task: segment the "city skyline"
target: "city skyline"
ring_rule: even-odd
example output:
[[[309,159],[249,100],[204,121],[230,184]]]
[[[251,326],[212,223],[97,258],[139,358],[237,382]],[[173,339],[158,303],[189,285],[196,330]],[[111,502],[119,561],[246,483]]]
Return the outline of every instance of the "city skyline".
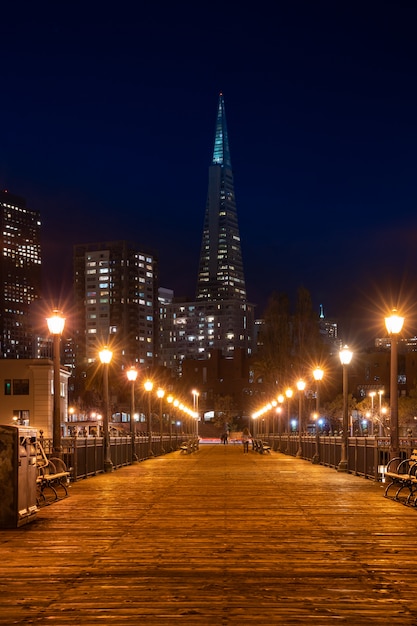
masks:
[[[0,152],[0,187],[25,198],[29,208],[41,212],[46,288],[54,295],[61,285],[71,289],[72,245],[95,241],[130,238],[159,254],[161,285],[187,297],[195,292],[216,106],[220,90],[225,98],[248,300],[256,304],[259,318],[272,291],[288,292],[293,302],[301,284],[311,292],[316,311],[322,303],[327,317],[341,318],[345,340],[355,341],[355,328],[362,324],[375,335],[383,328],[384,305],[409,305],[416,300],[417,249],[415,245],[417,192],[415,187],[416,91],[414,75],[416,7],[409,2],[356,4],[341,8],[325,1],[313,7],[305,1],[293,7],[283,6],[252,12],[225,5],[219,22],[215,5],[207,13],[200,7],[162,8],[99,14],[89,7],[81,14],[28,12],[18,16],[7,6],[1,25],[4,77],[8,96],[2,100],[3,142]],[[413,309],[406,311],[410,334],[416,333]]]

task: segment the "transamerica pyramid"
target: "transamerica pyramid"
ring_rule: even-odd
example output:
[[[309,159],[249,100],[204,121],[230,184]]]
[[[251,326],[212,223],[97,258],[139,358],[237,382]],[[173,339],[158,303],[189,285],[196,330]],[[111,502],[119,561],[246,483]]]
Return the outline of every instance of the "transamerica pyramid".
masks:
[[[209,178],[198,277],[196,300],[201,301],[246,300],[246,291],[234,188],[233,175],[231,163],[223,93],[219,94],[217,116],[212,163],[209,167]]]

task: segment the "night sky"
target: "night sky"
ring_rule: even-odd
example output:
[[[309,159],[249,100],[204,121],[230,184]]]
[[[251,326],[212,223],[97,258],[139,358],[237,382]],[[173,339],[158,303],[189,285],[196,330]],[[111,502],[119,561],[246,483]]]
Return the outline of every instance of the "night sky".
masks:
[[[357,341],[358,328],[380,335],[386,307],[404,306],[410,334],[417,333],[417,193],[416,178],[417,156],[417,5],[415,1],[293,1],[271,3],[205,2],[171,2],[102,4],[20,3],[2,9],[0,23],[1,81],[0,187],[25,197],[29,207],[42,212],[45,291],[66,297],[72,281],[72,244],[128,238],[159,254],[161,286],[173,288],[176,294],[194,297],[219,91],[224,93],[248,296],[261,316],[271,292],[287,292],[293,302],[299,286],[309,289],[316,309],[322,303],[327,317],[339,317],[344,341]]]

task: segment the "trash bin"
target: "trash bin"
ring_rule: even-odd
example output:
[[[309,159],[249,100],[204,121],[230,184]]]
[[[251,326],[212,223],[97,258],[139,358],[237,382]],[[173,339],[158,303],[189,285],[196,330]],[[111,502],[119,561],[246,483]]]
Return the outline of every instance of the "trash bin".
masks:
[[[35,519],[38,511],[36,496],[37,461],[36,442],[36,430],[26,427],[0,425],[0,528],[17,528]]]

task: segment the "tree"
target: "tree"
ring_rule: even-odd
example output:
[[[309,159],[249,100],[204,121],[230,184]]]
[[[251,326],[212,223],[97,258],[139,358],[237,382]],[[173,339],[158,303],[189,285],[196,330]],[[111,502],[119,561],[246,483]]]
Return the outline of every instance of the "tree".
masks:
[[[319,319],[317,314],[314,312],[310,292],[302,286],[298,289],[296,306],[293,324],[293,336],[292,347],[294,366],[297,371],[297,375],[303,376],[306,369],[309,369],[312,363],[315,364],[321,362],[323,355],[323,342],[320,333]]]
[[[329,422],[330,430],[334,432],[338,432],[342,429],[343,411],[343,394],[339,394],[330,402],[326,403],[325,408],[325,412],[326,418]],[[354,398],[352,394],[348,394],[348,413],[350,416],[355,409],[356,409],[357,405],[356,399]]]
[[[319,318],[314,312],[309,291],[303,287],[299,287],[294,316],[290,314],[289,300],[286,294],[273,293],[269,301],[265,312],[264,323],[260,331],[258,352],[254,361],[254,374],[255,380],[262,380],[266,389],[270,389],[269,393],[274,394],[278,387],[281,392],[286,386],[293,385],[296,377],[305,376],[319,363],[324,363],[324,345],[320,332]]]
[[[259,340],[260,345],[254,363],[254,373],[255,379],[262,379],[266,386],[273,388],[279,384],[283,385],[286,377],[286,372],[291,361],[291,329],[290,322],[289,301],[286,294],[281,294],[273,293],[269,300],[264,317],[264,323],[260,331]]]
[[[217,395],[214,400],[214,415],[213,424],[217,427],[221,428],[226,431],[227,430],[232,430],[234,426],[234,419],[236,415],[236,406],[234,402],[233,397],[229,395],[225,396]]]

